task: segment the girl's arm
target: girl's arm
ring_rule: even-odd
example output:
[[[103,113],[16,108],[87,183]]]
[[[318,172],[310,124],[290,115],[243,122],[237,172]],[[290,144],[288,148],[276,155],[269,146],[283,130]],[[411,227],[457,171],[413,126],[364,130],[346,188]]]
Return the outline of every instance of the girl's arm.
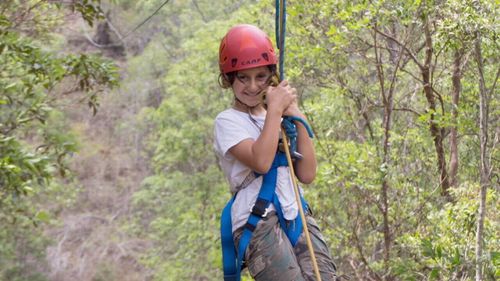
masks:
[[[292,103],[296,101],[296,89],[289,86],[287,81],[283,81],[276,87],[269,87],[266,94],[267,110],[266,117],[263,129],[260,135],[256,140],[250,139],[246,139],[229,149],[229,152],[241,162],[257,173],[266,174],[270,168],[274,159],[277,149],[281,123],[281,117],[285,111]]]
[[[302,123],[298,121],[294,121],[297,128],[298,137],[297,138],[297,151],[304,157],[301,159],[296,159],[294,165],[294,170],[297,177],[299,181],[305,184],[309,184],[315,179],[317,167],[317,162],[315,154],[314,146],[312,140],[309,136],[307,130]],[[299,110],[296,102],[295,102],[286,110],[285,115],[290,116],[296,116],[301,118],[307,122],[305,115]]]

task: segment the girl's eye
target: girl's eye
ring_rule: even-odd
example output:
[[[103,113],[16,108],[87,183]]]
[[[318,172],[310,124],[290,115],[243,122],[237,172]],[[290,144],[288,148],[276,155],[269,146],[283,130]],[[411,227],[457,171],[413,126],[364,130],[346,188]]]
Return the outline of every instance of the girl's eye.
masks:
[[[266,80],[269,79],[269,76],[267,75],[261,74],[263,75],[259,75],[255,78],[259,81],[262,82],[268,81]]]

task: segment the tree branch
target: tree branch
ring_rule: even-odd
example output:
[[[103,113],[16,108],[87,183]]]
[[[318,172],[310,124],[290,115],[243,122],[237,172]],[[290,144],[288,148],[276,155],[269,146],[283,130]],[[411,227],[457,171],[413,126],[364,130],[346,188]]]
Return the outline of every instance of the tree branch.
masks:
[[[406,46],[399,41],[394,37],[379,30],[378,28],[374,27],[373,28],[374,30],[381,35],[393,41],[404,49],[412,59],[417,65],[420,69],[423,69],[424,66],[420,63],[413,52]]]

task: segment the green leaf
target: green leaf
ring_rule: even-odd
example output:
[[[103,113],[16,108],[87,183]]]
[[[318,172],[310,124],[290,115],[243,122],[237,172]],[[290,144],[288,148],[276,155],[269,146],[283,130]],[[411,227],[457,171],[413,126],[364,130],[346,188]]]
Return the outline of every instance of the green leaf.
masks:
[[[50,214],[48,212],[41,210],[43,211],[38,211],[35,217],[37,219],[43,222],[49,222],[50,220]]]
[[[460,264],[461,260],[460,254],[458,248],[455,248],[453,257],[452,261],[452,265],[456,266]]]
[[[429,239],[424,239],[423,241],[422,239],[421,245],[423,249],[422,248],[422,252],[424,256],[434,258],[435,256],[435,254],[432,243]]]
[[[442,258],[442,249],[441,245],[437,245],[435,250],[436,254],[437,259],[438,258]]]
[[[438,280],[440,275],[439,273],[439,269],[436,267],[434,268],[433,268],[429,275],[429,280]]]
[[[17,82],[14,82],[4,87],[4,90],[8,90],[16,86],[17,84]]]
[[[496,267],[500,266],[500,252],[494,251],[492,251],[491,254],[491,259],[494,266],[495,264],[495,268]]]

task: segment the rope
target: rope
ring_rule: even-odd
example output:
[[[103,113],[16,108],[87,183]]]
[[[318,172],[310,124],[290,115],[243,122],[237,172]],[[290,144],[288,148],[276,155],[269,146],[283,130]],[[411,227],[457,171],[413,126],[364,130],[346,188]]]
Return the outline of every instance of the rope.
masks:
[[[305,215],[300,199],[300,195],[294,170],[291,156],[288,144],[286,135],[285,130],[282,130],[282,137],[286,155],[289,166],[291,176],[294,189],[295,196],[299,211],[300,216],[303,223],[303,229],[309,253],[310,253],[312,263],[316,278],[316,281],[322,281],[321,276],[319,272],[319,268],[317,264],[315,253],[313,248],[309,232]]]
[[[289,166],[291,176],[300,216],[303,223],[303,228],[309,252],[311,256],[311,260],[317,281],[321,281],[321,277],[315,255],[308,229],[304,211],[300,200],[300,196],[294,170],[291,151],[296,153],[296,144],[297,136],[296,127],[292,120],[297,120],[305,125],[309,135],[312,136],[312,133],[309,127],[305,121],[297,117],[286,117],[282,123],[283,128],[282,131],[282,136],[285,152]],[[286,22],[286,0],[276,0],[276,40],[279,51],[279,73],[281,81],[285,79],[284,72],[284,54]],[[288,146],[287,135],[287,128],[290,134],[291,147]]]
[[[276,39],[277,47],[279,50],[279,72],[280,80],[285,80],[284,67],[285,52],[285,48],[286,14],[286,0],[276,0]]]

